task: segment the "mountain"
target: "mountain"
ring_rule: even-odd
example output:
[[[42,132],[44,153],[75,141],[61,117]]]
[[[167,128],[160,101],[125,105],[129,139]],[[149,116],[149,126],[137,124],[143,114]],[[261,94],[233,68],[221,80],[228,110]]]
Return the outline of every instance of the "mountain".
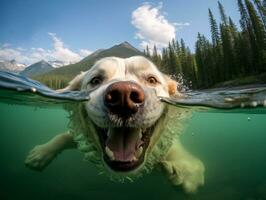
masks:
[[[0,61],[0,70],[2,71],[15,72],[17,73],[23,70],[24,68],[25,70],[26,65],[17,63],[15,60],[10,60],[12,61]]]
[[[54,67],[52,67],[52,65],[47,62],[43,60],[40,61],[31,65],[27,67],[21,72],[19,73],[25,76],[31,77],[41,75],[50,71],[54,69]]]
[[[67,64],[66,63],[62,61],[56,60],[52,61],[49,61],[47,62],[55,68],[58,68],[63,66]]]
[[[77,63],[69,65],[64,66],[60,68],[57,68],[49,72],[44,74],[43,76],[39,76],[39,80],[44,79],[45,75],[46,79],[50,77],[57,77],[57,79],[63,80],[67,81],[72,79],[75,76],[81,72],[79,71],[85,71],[89,69],[96,61],[104,57],[108,57],[113,56],[124,58],[132,56],[141,55],[143,55],[143,53],[134,47],[129,43],[128,42],[124,42],[122,43],[114,46],[108,49],[100,49],[91,54],[83,59]]]
[[[105,51],[105,49],[99,49],[97,50],[88,56],[81,60],[83,62],[94,58],[98,57],[99,54],[103,51]]]

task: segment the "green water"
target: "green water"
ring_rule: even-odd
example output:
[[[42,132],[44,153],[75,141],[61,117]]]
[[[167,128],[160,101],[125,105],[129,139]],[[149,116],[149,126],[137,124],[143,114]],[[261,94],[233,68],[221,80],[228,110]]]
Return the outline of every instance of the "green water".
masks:
[[[61,108],[35,108],[28,106],[20,106],[0,104],[0,199],[108,199],[122,200],[127,199],[161,199],[165,200],[184,199],[266,199],[266,114],[265,109],[240,110],[232,112],[202,112],[194,113],[186,131],[182,137],[182,141],[187,150],[202,160],[206,167],[205,184],[195,195],[186,195],[179,187],[173,187],[161,173],[155,171],[132,183],[116,183],[111,181],[105,175],[98,175],[98,171],[92,164],[83,161],[83,155],[76,150],[67,150],[59,156],[42,172],[31,171],[24,166],[24,160],[29,150],[38,144],[44,143],[57,134],[67,130],[68,114]]]

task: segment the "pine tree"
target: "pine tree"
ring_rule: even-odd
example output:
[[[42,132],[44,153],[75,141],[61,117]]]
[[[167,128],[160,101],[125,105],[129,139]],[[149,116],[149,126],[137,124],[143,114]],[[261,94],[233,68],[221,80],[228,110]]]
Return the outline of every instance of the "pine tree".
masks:
[[[162,71],[163,72],[167,74],[170,74],[169,69],[168,71],[169,66],[168,68],[169,64],[169,54],[167,48],[163,48],[162,53],[161,69]]]
[[[180,51],[180,45],[177,39],[175,43],[176,50],[176,54],[179,58],[181,52]]]
[[[180,46],[178,40],[174,40],[173,38],[172,42],[172,46],[177,59],[177,63],[178,73],[182,74],[183,72],[183,71],[181,63],[182,62],[181,59]]]
[[[217,23],[213,15],[211,10],[209,8],[209,19],[211,30],[212,38],[213,50],[212,48],[214,58],[214,62],[215,62],[213,67],[216,71],[215,76],[216,80],[220,80],[220,82],[223,78],[222,71],[223,66],[222,61],[221,42],[220,35]]]
[[[223,56],[224,72],[223,77],[224,75],[224,80],[228,80],[232,77],[231,70],[232,51],[231,41],[229,31],[227,26],[223,24],[220,24],[221,36],[222,42]]]
[[[210,49],[212,48],[212,44],[207,40],[205,36],[198,33],[198,35],[196,43],[196,56],[195,56],[197,64],[197,71],[198,87],[203,88],[209,87],[209,86],[213,85],[213,79],[211,71],[213,63],[211,62],[212,60],[212,56],[210,53]]]
[[[188,81],[187,85],[191,87],[192,87],[192,84],[196,84],[196,72],[195,59],[190,50],[189,47],[187,47],[186,52],[186,66],[185,66],[186,68],[182,70],[186,71],[186,75],[184,72],[184,76],[187,81]]]
[[[157,67],[160,67],[161,63],[161,58],[160,54],[158,54],[156,45],[154,45],[152,57],[151,56],[152,60]]]
[[[242,0],[238,0],[238,4],[239,10],[241,16],[240,23],[242,30],[243,31],[247,31],[248,27],[250,26],[249,21],[248,13],[246,9],[245,5],[244,5]]]
[[[230,16],[229,18],[229,25],[228,25],[231,42],[232,52],[233,60],[231,60],[232,65],[230,66],[232,67],[231,72],[232,72],[234,77],[238,77],[243,71],[242,67],[240,63],[240,43],[238,31],[236,26]]]
[[[215,20],[211,10],[209,9],[208,8],[209,14],[209,19],[211,30],[212,38],[212,42],[214,46],[217,46],[219,44],[220,40],[219,36],[219,32],[216,20]]]
[[[248,12],[242,0],[238,0],[238,4],[239,10],[241,16],[240,23],[242,31],[240,42],[242,59],[243,57],[242,62],[241,62],[245,69],[246,74],[247,73],[254,73],[256,70],[256,66],[257,59],[255,55],[257,51],[257,47],[256,43],[255,36],[251,23]]]
[[[266,71],[266,35],[263,23],[257,13],[253,5],[250,1],[251,0],[245,0],[246,5],[250,19],[254,33],[255,38],[252,40],[255,40],[256,50],[255,48],[254,55],[255,57],[254,62],[255,60],[254,65],[258,66],[257,67],[257,72],[261,72]]]
[[[143,53],[146,57],[147,56],[146,51],[144,48]]]
[[[258,11],[259,11],[260,16],[263,22],[264,27],[266,30],[266,7],[263,6],[263,2],[262,4],[261,0],[253,0],[256,6]],[[265,5],[266,6],[266,2]]]
[[[171,46],[171,42],[169,42],[168,49],[169,53],[169,57],[168,70],[171,76],[172,75],[179,75],[177,74],[182,73],[182,71],[179,65],[178,64],[178,59],[176,53],[175,55],[175,51],[172,45]]]
[[[197,64],[198,69],[197,70],[197,76],[198,82],[197,80],[198,87],[203,87],[204,85],[205,74],[204,73],[204,65],[203,50],[202,37],[200,33],[198,33],[197,39],[195,47],[195,57]]]
[[[228,17],[226,16],[224,8],[222,4],[218,1],[218,5],[221,17],[222,24],[226,26],[228,25]]]
[[[147,44],[146,49],[146,55],[149,59],[151,57],[150,50],[149,51],[149,46]]]
[[[181,44],[180,51],[180,61],[181,65],[182,73],[186,73],[186,53],[187,55],[186,50],[186,48],[185,43],[183,39],[181,39],[180,44]]]

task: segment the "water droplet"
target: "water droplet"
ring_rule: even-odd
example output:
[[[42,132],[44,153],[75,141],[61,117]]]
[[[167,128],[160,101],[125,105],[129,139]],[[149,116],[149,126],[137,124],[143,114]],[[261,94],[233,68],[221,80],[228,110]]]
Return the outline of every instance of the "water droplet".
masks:
[[[37,91],[36,88],[32,87],[31,90],[31,91],[35,93]]]
[[[251,119],[249,116],[248,118],[247,118],[249,122]]]
[[[227,97],[223,99],[227,102],[231,102],[235,100],[234,99],[229,97]]]

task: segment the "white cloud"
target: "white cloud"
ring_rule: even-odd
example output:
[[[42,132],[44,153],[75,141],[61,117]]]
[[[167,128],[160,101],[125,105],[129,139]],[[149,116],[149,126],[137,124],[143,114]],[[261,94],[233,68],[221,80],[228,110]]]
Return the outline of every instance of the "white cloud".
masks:
[[[165,17],[166,13],[161,12],[163,5],[164,4],[160,3],[156,7],[149,3],[145,3],[132,12],[132,19],[131,23],[136,27],[137,31],[134,38],[141,40],[140,46],[144,49],[147,44],[151,47],[155,45],[160,48],[167,46],[169,41],[175,38],[177,29],[185,26],[189,26],[191,24],[187,23],[172,23],[168,21]]]
[[[14,48],[12,48],[10,44],[3,44],[0,48],[0,60],[10,60],[14,59],[19,63],[23,63],[29,65],[33,63],[37,62],[41,60],[52,61],[59,61],[65,64],[65,65],[68,64],[77,62],[92,52],[86,49],[80,49],[79,52],[75,52],[66,47],[61,39],[57,37],[55,33],[48,33],[48,34],[51,38],[53,42],[53,49],[49,49],[37,48],[33,47],[29,49],[25,49],[20,47]]]
[[[61,39],[57,38],[55,33],[48,33],[52,38],[53,42],[54,50],[53,48],[52,56],[53,56],[55,60],[63,61],[67,62],[72,63],[78,62],[81,58],[82,57],[78,54],[65,47],[64,48],[64,44]]]

